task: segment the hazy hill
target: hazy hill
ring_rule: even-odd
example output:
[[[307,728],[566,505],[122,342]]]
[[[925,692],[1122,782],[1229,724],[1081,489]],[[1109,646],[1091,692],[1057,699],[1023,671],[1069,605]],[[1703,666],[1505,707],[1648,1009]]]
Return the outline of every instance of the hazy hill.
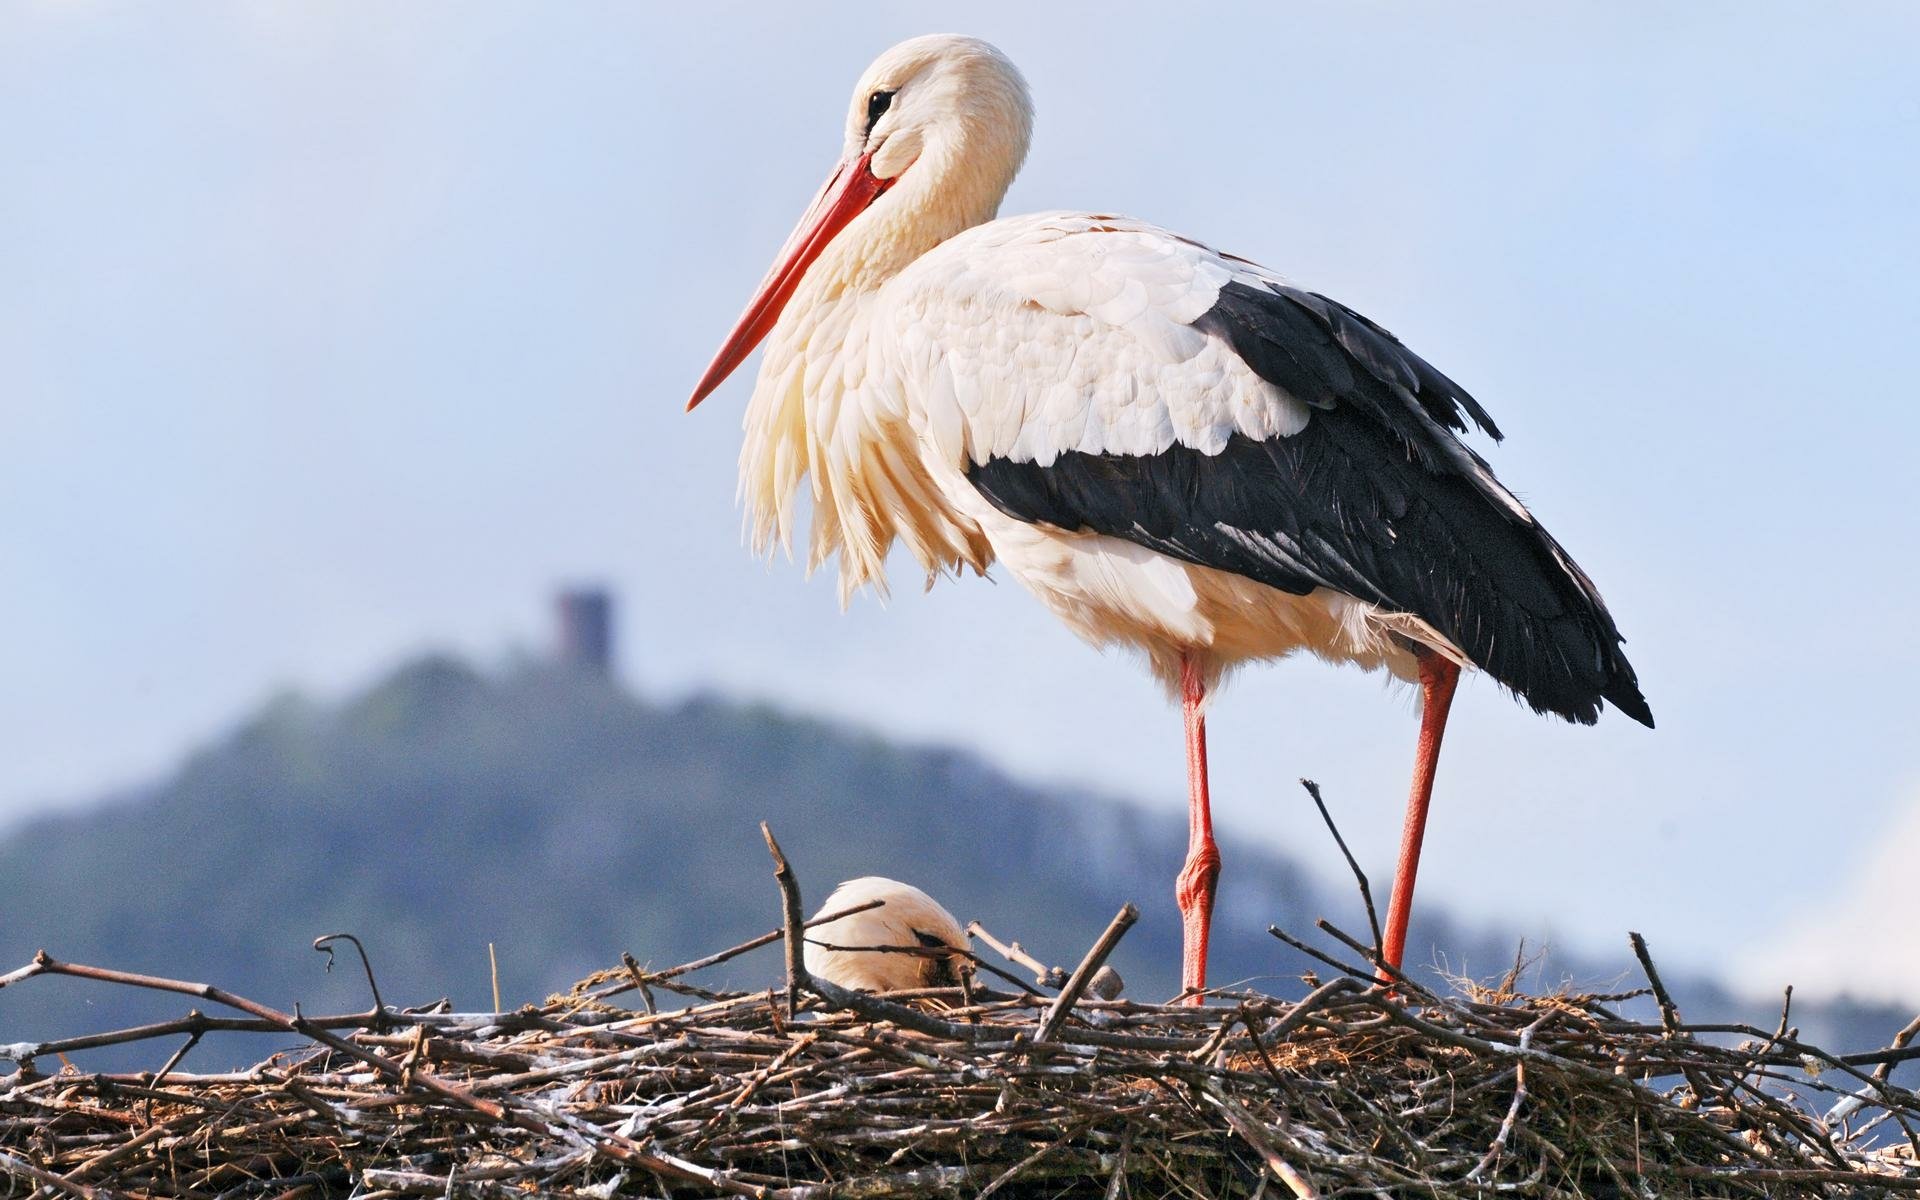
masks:
[[[1184,851],[1184,822],[1097,797],[1027,788],[959,751],[897,747],[876,738],[761,708],[704,699],[661,708],[590,675],[530,669],[492,677],[445,658],[424,658],[337,707],[281,699],[151,789],[99,808],[21,825],[0,843],[0,971],[19,964],[42,945],[59,957],[211,982],[307,1013],[365,1008],[358,970],[324,973],[309,944],[316,935],[346,929],[364,938],[389,1003],[418,1003],[446,994],[465,1009],[490,1004],[487,943],[495,943],[506,1004],[538,999],[628,951],[659,966],[688,959],[773,927],[778,908],[756,822],[773,821],[814,905],[843,877],[879,872],[918,882],[968,918],[1069,966],[1124,900],[1140,903],[1144,917],[1115,960],[1136,995],[1170,995],[1176,986],[1179,932],[1170,885]],[[1303,962],[1264,931],[1271,922],[1304,933],[1321,914],[1362,929],[1354,897],[1326,894],[1293,863],[1248,845],[1228,845],[1214,953],[1216,980],[1263,977],[1282,990]],[[0,1042],[73,1034],[183,1011],[179,999],[37,980],[0,992]],[[1511,940],[1497,934],[1471,939],[1431,910],[1415,930],[1413,959],[1434,944],[1488,965],[1511,955]],[[1826,1033],[1852,1047],[1882,1040],[1905,1019],[1898,1013],[1848,1009]],[[729,982],[759,985],[777,976],[777,954],[764,952],[735,963]],[[198,1064],[257,1056],[264,1043],[199,1051]],[[1725,1015],[1726,997],[1695,984],[1682,1002]]]

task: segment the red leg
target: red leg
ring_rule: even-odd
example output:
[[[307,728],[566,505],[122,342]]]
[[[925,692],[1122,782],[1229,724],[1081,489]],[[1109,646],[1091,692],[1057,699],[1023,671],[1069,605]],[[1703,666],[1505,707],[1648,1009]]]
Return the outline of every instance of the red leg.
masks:
[[[1183,991],[1195,1005],[1203,1002],[1200,992],[1205,988],[1209,932],[1220,860],[1212,832],[1207,774],[1205,722],[1202,710],[1204,687],[1199,670],[1189,657],[1182,662],[1182,693],[1189,780],[1190,825],[1188,856],[1177,881],[1176,896],[1183,918]]]
[[[1386,962],[1398,970],[1402,963],[1413,894],[1437,762],[1451,701],[1459,678],[1460,667],[1439,654],[1423,650],[1419,652],[1419,680],[1422,693],[1422,717],[1414,771],[1382,951]]]

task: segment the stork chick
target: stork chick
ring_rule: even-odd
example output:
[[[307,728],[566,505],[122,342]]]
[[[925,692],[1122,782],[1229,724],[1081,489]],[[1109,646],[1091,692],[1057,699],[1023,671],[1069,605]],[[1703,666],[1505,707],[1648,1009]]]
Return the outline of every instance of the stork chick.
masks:
[[[948,911],[919,888],[885,877],[869,876],[843,882],[826,901],[820,912],[828,913],[879,900],[882,905],[809,928],[803,953],[808,973],[841,986],[873,992],[957,986],[967,962],[968,942],[960,925]]]

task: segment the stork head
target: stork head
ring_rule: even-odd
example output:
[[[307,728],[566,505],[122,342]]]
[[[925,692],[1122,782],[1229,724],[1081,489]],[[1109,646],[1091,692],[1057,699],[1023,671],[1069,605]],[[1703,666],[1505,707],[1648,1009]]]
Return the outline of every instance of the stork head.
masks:
[[[1024,77],[997,48],[977,38],[941,33],[914,38],[892,47],[867,68],[854,89],[846,119],[842,163],[863,163],[885,191],[925,158],[930,174],[950,187],[963,182],[948,177],[963,171],[977,174],[995,187],[994,207],[1023,161],[1031,135],[1032,107]]]
[[[803,279],[832,247],[828,269],[845,278],[881,282],[942,240],[992,217],[1026,154],[1031,135],[1032,109],[1025,81],[1013,64],[993,46],[976,38],[945,34],[913,38],[886,51],[863,73],[848,106],[842,155],[693,393],[689,410],[719,386],[772,329]]]
[[[880,899],[882,905],[810,928],[806,933],[805,964],[809,973],[845,987],[877,992],[956,985],[967,964],[968,940],[955,918],[921,889],[883,877],[864,877],[845,882],[827,899],[820,912],[831,913]]]

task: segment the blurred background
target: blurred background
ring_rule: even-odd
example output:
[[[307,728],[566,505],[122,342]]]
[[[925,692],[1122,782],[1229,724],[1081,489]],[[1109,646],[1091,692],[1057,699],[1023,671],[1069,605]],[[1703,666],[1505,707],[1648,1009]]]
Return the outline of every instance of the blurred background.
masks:
[[[487,1003],[487,942],[496,944],[508,1004],[535,999],[627,951],[662,965],[770,927],[776,912],[753,822],[771,819],[816,899],[839,877],[877,871],[925,884],[959,913],[1069,963],[1122,900],[1148,910],[1122,970],[1143,989],[1172,991],[1184,782],[1178,715],[1132,661],[1082,647],[1019,589],[971,579],[839,608],[833,583],[743,549],[733,478],[747,371],[691,416],[684,397],[835,156],[849,87],[874,54],[907,35],[953,28],[995,41],[1027,72],[1039,111],[1035,147],[1005,211],[1068,207],[1133,213],[1267,264],[1374,317],[1480,397],[1510,436],[1484,453],[1601,584],[1661,726],[1549,724],[1476,679],[1457,704],[1423,865],[1415,960],[1490,975],[1528,938],[1558,974],[1617,978],[1634,928],[1701,1005],[1772,1023],[1783,984],[1843,1038],[1882,1041],[1920,999],[1920,795],[1913,333],[1920,310],[1920,10],[1906,4],[1272,5],[1112,8],[427,3],[371,7],[24,0],[0,10],[0,924],[0,972],[33,952],[215,980],[274,1002],[364,1004],[353,979],[320,975],[306,940],[345,927],[366,938],[390,998]],[[1359,920],[1351,882],[1296,779],[1315,777],[1384,896],[1415,731],[1413,699],[1371,677],[1298,661],[1243,672],[1211,718],[1230,977],[1283,978],[1297,968],[1264,926]],[[123,1000],[51,985],[0,992],[0,1041],[103,1027]],[[572,583],[609,598],[610,658],[555,634],[554,592]],[[765,982],[778,965],[746,959],[736,982]]]

